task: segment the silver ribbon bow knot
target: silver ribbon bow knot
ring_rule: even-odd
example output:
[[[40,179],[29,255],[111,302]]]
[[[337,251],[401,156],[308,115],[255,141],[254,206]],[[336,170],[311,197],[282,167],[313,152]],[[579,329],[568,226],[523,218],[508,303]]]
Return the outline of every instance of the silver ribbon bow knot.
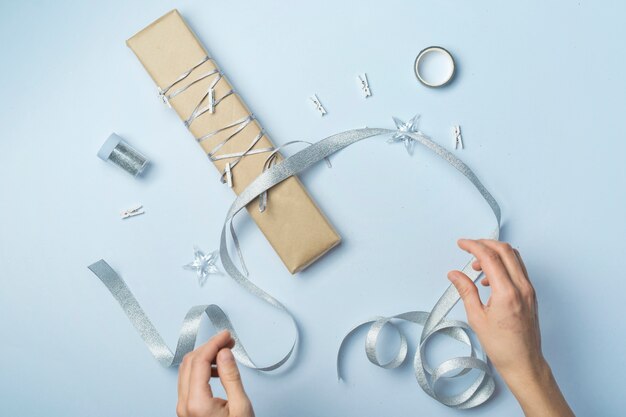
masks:
[[[226,216],[220,237],[220,255],[225,272],[247,291],[287,315],[291,322],[294,334],[293,342],[281,359],[267,366],[256,366],[241,343],[227,315],[216,305],[193,306],[185,317],[175,353],[170,350],[141,308],[124,282],[103,259],[89,267],[118,301],[131,322],[138,331],[156,359],[165,366],[177,365],[186,353],[193,350],[202,314],[206,314],[216,330],[229,330],[235,341],[233,352],[237,360],[243,365],[256,370],[270,371],[281,367],[293,354],[299,338],[299,332],[296,320],[289,310],[279,301],[247,279],[247,271],[241,272],[235,265],[228,251],[228,232],[237,243],[233,222],[234,217],[256,198],[286,179],[303,171],[334,153],[361,140],[377,136],[392,134],[397,138],[398,130],[367,128],[346,131],[326,138],[277,163],[262,173],[235,199]],[[450,285],[429,313],[414,311],[390,317],[378,317],[358,325],[347,334],[346,338],[362,326],[370,325],[366,345],[366,354],[372,363],[387,368],[398,367],[407,357],[406,337],[401,336],[401,345],[397,356],[390,363],[380,364],[376,351],[376,342],[381,329],[387,325],[395,326],[392,320],[404,320],[423,325],[419,346],[415,354],[413,364],[418,384],[429,395],[446,406],[460,409],[471,408],[481,404],[490,398],[494,391],[495,384],[484,354],[479,359],[476,349],[469,336],[470,327],[462,322],[445,318],[460,297],[454,286]],[[408,127],[402,134],[416,143],[420,143],[446,161],[468,179],[480,193],[491,209],[496,219],[496,227],[490,238],[498,239],[501,215],[499,205],[468,166],[451,153],[419,132]],[[470,346],[470,356],[448,359],[434,369],[424,360],[424,349],[430,338],[438,332]],[[469,388],[457,395],[447,396],[438,393],[435,386],[439,380],[467,374],[471,369],[477,369],[479,374]],[[472,270],[473,257],[462,270],[476,282],[482,272]],[[244,260],[236,243],[239,259]],[[338,356],[338,376],[339,372],[339,356],[343,341]],[[418,119],[413,118],[412,127]]]

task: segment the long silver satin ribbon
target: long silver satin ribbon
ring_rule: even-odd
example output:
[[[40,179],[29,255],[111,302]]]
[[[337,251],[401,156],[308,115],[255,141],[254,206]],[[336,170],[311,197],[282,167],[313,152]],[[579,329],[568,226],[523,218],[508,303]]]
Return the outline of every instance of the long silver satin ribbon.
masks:
[[[232,223],[235,216],[251,202],[272,187],[288,178],[301,172],[332,154],[354,143],[367,138],[394,133],[396,130],[365,128],[338,133],[315,143],[278,163],[259,175],[235,200],[228,211],[221,233],[220,254],[226,273],[246,290],[290,317],[294,333],[293,344],[279,361],[262,367],[255,364],[243,347],[225,313],[216,305],[193,306],[185,317],[175,353],[171,352],[120,277],[102,259],[89,267],[102,281],[117,300],[157,360],[165,366],[178,364],[184,355],[193,349],[201,316],[204,312],[217,330],[228,329],[235,340],[234,355],[240,363],[253,369],[268,371],[279,368],[290,358],[298,342],[298,328],[295,318],[283,304],[250,281],[234,264],[227,247],[227,230],[229,230],[242,260],[241,254]],[[374,323],[368,338],[367,357],[379,366],[390,367],[398,366],[406,356],[406,340],[403,336],[398,357],[388,364],[379,364],[376,353],[376,343],[378,332],[394,318],[410,321],[424,325],[420,346],[414,360],[416,376],[421,387],[431,396],[446,405],[458,408],[469,408],[480,404],[488,399],[493,391],[494,384],[485,360],[477,359],[474,347],[467,333],[469,328],[465,323],[443,319],[460,298],[454,287],[450,285],[431,312],[411,312],[388,318],[378,318],[359,325],[349,333],[364,325]],[[469,345],[471,349],[471,356],[447,360],[432,371],[422,359],[423,347],[431,336],[439,332]],[[498,204],[470,169],[461,161],[449,152],[428,138],[408,132],[407,134],[445,160],[467,177],[478,190],[493,210],[498,226],[492,237],[498,238],[500,224],[500,210]],[[481,375],[472,386],[462,393],[451,397],[439,396],[435,390],[436,381],[452,372],[465,373],[470,369],[480,369]],[[470,261],[462,270],[475,280],[481,275],[472,269]]]

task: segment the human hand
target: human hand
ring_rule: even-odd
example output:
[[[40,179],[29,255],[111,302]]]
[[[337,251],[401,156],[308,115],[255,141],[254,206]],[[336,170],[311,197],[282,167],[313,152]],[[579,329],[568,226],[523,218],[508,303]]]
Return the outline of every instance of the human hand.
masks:
[[[206,343],[185,356],[179,368],[178,389],[178,402],[176,410],[178,417],[254,417],[254,413],[251,403],[244,390],[239,371],[231,350],[234,343],[228,331],[222,331]],[[227,400],[214,397],[209,381],[211,377],[217,377],[218,375],[226,393]]]
[[[524,373],[530,375],[535,374],[545,361],[542,354],[535,293],[518,252],[506,243],[490,240],[469,240],[463,239],[458,241],[459,247],[477,257],[472,266],[476,271],[483,270],[485,276],[480,283],[493,289],[491,295],[485,306],[480,300],[477,288],[468,276],[459,271],[451,271],[448,276],[457,289],[464,303],[469,323],[478,336],[491,361],[503,376]]]
[[[477,335],[488,356],[522,406],[527,416],[574,416],[562,395],[541,350],[541,341],[538,318],[538,307],[534,289],[529,279],[526,268],[518,251],[507,243],[491,240],[477,240],[461,239],[458,243],[460,248],[470,253],[476,258],[472,266],[477,271],[483,270],[485,276],[481,281],[482,285],[491,287],[492,292],[486,304],[482,303],[476,286],[468,276],[460,271],[450,271],[448,277],[459,293],[466,309],[468,322]]]

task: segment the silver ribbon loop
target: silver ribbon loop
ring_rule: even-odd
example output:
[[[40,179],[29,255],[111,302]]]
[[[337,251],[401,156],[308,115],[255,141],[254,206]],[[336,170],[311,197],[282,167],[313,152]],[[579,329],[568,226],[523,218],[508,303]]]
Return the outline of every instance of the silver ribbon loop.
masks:
[[[241,364],[250,368],[265,371],[274,370],[286,363],[293,353],[297,344],[299,333],[296,320],[289,310],[279,301],[250,281],[233,225],[233,218],[256,198],[286,179],[301,172],[345,147],[364,139],[397,132],[389,129],[364,128],[338,133],[322,140],[273,165],[259,175],[233,202],[226,216],[220,238],[220,256],[225,272],[247,291],[288,316],[294,331],[293,342],[281,359],[271,365],[260,367],[254,363],[239,340],[226,314],[217,305],[197,306],[191,308],[185,319],[175,354],[171,352],[119,276],[102,260],[89,267],[102,281],[120,304],[156,359],[165,366],[178,364],[184,354],[193,350],[201,315],[205,313],[215,328],[229,330],[235,340],[234,355]],[[398,367],[405,359],[408,350],[406,339],[393,323],[393,319],[409,321],[424,326],[419,347],[414,358],[415,373],[419,384],[427,394],[446,405],[457,408],[469,408],[481,404],[491,396],[495,386],[485,357],[479,360],[469,335],[469,326],[462,322],[444,319],[446,315],[458,300],[459,296],[454,287],[449,286],[430,313],[414,311],[387,318],[379,317],[360,324],[347,333],[347,337],[364,325],[372,325],[366,341],[366,352],[369,360],[376,365],[388,368]],[[470,356],[448,360],[433,369],[422,360],[424,347],[435,333],[441,333],[470,346]],[[497,227],[492,237],[497,238],[500,224],[500,210],[498,204],[470,169],[460,160],[427,137],[409,132],[403,132],[441,157],[467,177],[483,196],[493,211],[497,221]],[[376,353],[376,345],[381,329],[389,324],[399,332],[401,341],[397,356],[386,364],[381,364]],[[482,373],[471,386],[460,394],[448,397],[437,394],[436,385],[439,380],[464,374],[476,368]],[[228,232],[233,240],[244,272],[238,269],[228,251]],[[471,269],[471,260],[462,270],[475,280],[481,275]],[[340,347],[337,366],[339,375],[339,355],[346,339],[344,338]]]
[[[469,326],[462,322],[445,321],[445,317],[460,298],[455,286],[450,285],[435,305],[431,313],[417,312],[422,314],[414,320],[408,320],[424,326],[417,351],[414,358],[414,369],[417,380],[421,388],[429,395],[441,403],[450,407],[460,409],[471,408],[481,404],[488,400],[494,392],[495,383],[488,366],[486,355],[481,359],[475,358],[475,348],[469,337],[469,333],[465,333],[466,338],[462,338],[460,331],[471,332]],[[493,196],[489,193],[470,168],[459,159],[424,135],[411,132],[401,132],[436,153],[464,175],[478,190],[489,205],[496,219],[497,226],[490,237],[498,240],[501,220],[501,214],[499,206]],[[446,361],[433,370],[423,360],[425,347],[429,339],[439,331],[469,345],[471,349],[471,356],[455,358]],[[436,391],[436,384],[442,378],[454,378],[467,373],[472,369],[478,369],[480,373],[471,386],[461,393],[453,396],[441,396]],[[376,356],[376,345],[370,341],[371,328],[366,341],[366,354],[369,360],[377,366],[382,366],[371,359]],[[338,363],[337,368],[340,380],[339,355],[344,342],[354,331],[362,326],[369,324],[373,326],[382,319],[377,319],[374,323],[370,320],[360,324],[348,332],[341,344],[338,356]],[[474,259],[470,259],[462,271],[475,281],[480,277],[481,272],[473,270],[471,266]],[[386,319],[400,318],[407,320],[402,314]],[[393,364],[401,359],[398,355],[394,360]],[[400,351],[406,348],[401,342]]]
[[[481,358],[477,358],[479,350],[474,344],[470,336],[471,330],[467,324],[460,321],[443,319],[433,332],[419,346],[414,357],[414,368],[418,382],[426,393],[441,403],[450,407],[462,409],[470,408],[483,403],[491,396],[495,387],[494,381],[487,363],[487,359],[480,349]],[[405,321],[424,326],[431,314],[423,311],[412,311],[389,317],[377,317],[359,324],[351,329],[342,340],[337,356],[337,373],[339,381],[343,379],[340,364],[340,360],[346,341],[354,334],[363,327],[370,326],[366,337],[365,346],[366,355],[369,361],[375,365],[387,369],[391,369],[399,366],[405,361],[408,349],[406,338],[399,328],[393,324],[393,320]],[[423,361],[426,346],[431,336],[438,333],[442,334],[468,346],[470,350],[469,356],[450,359],[445,361],[434,369],[427,363]],[[377,347],[377,339],[380,332],[385,325],[392,325],[400,337],[398,352],[392,360],[385,364],[381,364],[378,359]],[[482,372],[471,385],[460,394],[453,396],[444,396],[437,393],[436,384],[441,378],[454,378],[467,374],[472,369],[477,369]]]
[[[408,351],[408,344],[405,336],[396,325],[391,322],[392,318],[387,318],[381,317],[372,323],[366,337],[365,348],[366,354],[370,362],[380,367],[387,369],[391,369],[396,368],[402,364],[406,358]],[[395,357],[385,364],[381,364],[378,358],[377,350],[378,338],[383,328],[387,325],[394,329],[400,338],[400,345],[397,353]]]

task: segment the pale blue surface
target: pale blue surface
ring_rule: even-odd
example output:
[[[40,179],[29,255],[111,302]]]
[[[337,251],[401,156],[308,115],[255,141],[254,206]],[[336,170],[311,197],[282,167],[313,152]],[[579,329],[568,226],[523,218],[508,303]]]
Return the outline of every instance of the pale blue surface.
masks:
[[[462,126],[467,150],[458,153],[476,172],[504,208],[504,238],[521,248],[539,295],[544,348],[564,392],[579,415],[612,416],[623,414],[625,280],[622,265],[626,173],[624,45],[626,4],[622,1],[314,1],[305,3],[269,1],[3,2],[0,8],[0,89],[2,96],[0,155],[0,414],[63,416],[171,416],[176,402],[176,371],[159,367],[103,285],[85,268],[102,257],[120,272],[172,347],[184,314],[191,305],[216,302],[228,311],[254,358],[266,363],[278,358],[288,345],[287,321],[223,277],[214,277],[200,290],[192,273],[180,267],[191,260],[194,243],[208,250],[217,248],[219,228],[233,197],[175,115],[158,102],[153,83],[123,41],[172,8],[179,8],[278,144],[295,139],[317,140],[336,131],[357,127],[390,127],[392,114],[405,119],[421,111],[423,130],[445,146],[451,148],[450,126],[457,121]],[[253,279],[292,309],[302,328],[302,340],[293,366],[273,376],[242,370],[258,416],[418,416],[518,416],[522,413],[501,380],[495,398],[483,407],[463,413],[442,407],[418,389],[410,365],[390,372],[369,365],[362,350],[363,334],[349,344],[344,364],[348,384],[336,384],[334,355],[345,330],[370,315],[429,309],[447,286],[446,272],[467,260],[453,243],[458,236],[486,236],[493,224],[487,207],[459,174],[421,147],[411,159],[400,145],[390,147],[381,139],[358,144],[334,157],[332,170],[320,165],[302,178],[345,240],[341,246],[298,277],[289,275],[258,231],[246,220],[240,222],[241,237]],[[453,85],[443,90],[428,90],[416,82],[411,68],[417,51],[435,43],[452,51],[460,69]],[[150,157],[154,164],[144,180],[135,180],[96,158],[98,147],[113,130]],[[146,207],[146,215],[122,222],[117,212],[139,201]],[[361,71],[368,74],[374,96],[363,101],[354,78]],[[321,119],[306,98],[316,91],[330,114]],[[419,329],[407,327],[413,349]],[[465,317],[457,306],[453,316]]]

